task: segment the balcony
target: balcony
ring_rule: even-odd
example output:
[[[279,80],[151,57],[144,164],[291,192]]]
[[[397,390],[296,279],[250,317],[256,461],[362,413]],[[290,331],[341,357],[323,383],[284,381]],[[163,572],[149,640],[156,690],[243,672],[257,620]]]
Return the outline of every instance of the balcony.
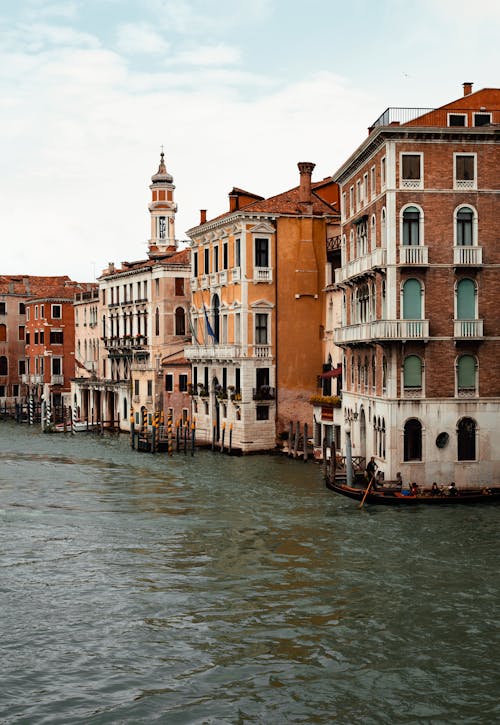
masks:
[[[475,340],[483,338],[483,319],[479,320],[454,320],[454,337],[463,340]]]
[[[64,376],[59,374],[53,374],[51,377],[51,385],[58,386],[62,386],[64,383]]]
[[[482,247],[474,246],[456,246],[453,248],[454,260],[454,265],[457,266],[459,265],[472,267],[482,265]]]
[[[216,344],[218,345],[190,345],[184,349],[184,354],[187,360],[209,360],[211,359],[226,360],[236,359],[242,357],[242,349],[240,345]]]
[[[257,345],[259,344],[253,346],[253,357],[261,359],[262,358],[272,358],[272,353],[271,346],[266,344],[267,345]]]
[[[203,289],[208,289],[209,287],[209,276],[205,274],[201,276],[200,284],[200,288]]]
[[[234,282],[239,282],[241,279],[241,271],[240,267],[233,267],[231,271],[231,281]]]
[[[227,285],[228,275],[227,270],[223,270],[219,272],[219,285]]]
[[[209,283],[211,287],[213,286],[217,286],[219,282],[219,274],[218,272],[214,272],[209,275]]]
[[[198,279],[196,278],[191,278],[190,283],[191,292],[192,291],[196,291],[198,288]]]
[[[21,383],[24,384],[29,384],[29,377],[31,377],[27,374],[21,374]]]
[[[272,268],[268,267],[254,267],[254,274],[253,279],[254,283],[272,283]]]
[[[377,321],[364,323],[338,328],[334,331],[334,338],[335,344],[341,345],[358,344],[369,342],[399,342],[411,340],[427,342],[429,335],[429,320],[379,320]]]
[[[400,265],[423,266],[428,265],[428,246],[413,245],[403,245],[399,247],[399,261]]]
[[[372,252],[352,260],[339,269],[335,269],[335,283],[338,284],[354,277],[364,275],[375,268],[385,267],[386,261],[386,250],[383,248],[376,248]]]
[[[44,382],[44,377],[43,375],[35,374],[31,374],[30,377],[30,383],[33,384],[43,384]]]
[[[252,398],[255,401],[268,401],[275,400],[275,388],[271,387],[267,385],[264,385],[253,389]]]

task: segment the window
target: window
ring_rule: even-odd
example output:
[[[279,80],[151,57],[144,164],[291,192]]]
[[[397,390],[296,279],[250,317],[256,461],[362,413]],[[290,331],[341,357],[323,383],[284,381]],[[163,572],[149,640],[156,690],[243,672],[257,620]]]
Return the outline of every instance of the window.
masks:
[[[193,277],[198,277],[198,252],[194,250],[192,260],[193,258]]]
[[[40,307],[40,319],[43,319],[45,317],[45,313],[44,304],[41,304]]]
[[[486,113],[480,112],[482,113],[474,113],[474,126],[478,127],[491,124],[491,113]]]
[[[18,361],[18,369],[19,375],[24,375],[26,372],[26,362],[24,359]]]
[[[361,206],[361,181],[357,179],[356,184],[356,209],[359,210]]]
[[[422,427],[420,422],[416,419],[410,419],[406,421],[404,428],[404,461],[422,461]]]
[[[466,354],[459,357],[457,363],[457,387],[459,396],[461,395],[474,394],[476,391],[476,359],[471,355]]]
[[[19,394],[19,385],[17,384],[13,384],[12,389],[12,393],[14,397],[17,397]]]
[[[173,375],[168,373],[165,377],[165,389],[168,393],[173,391]]]
[[[349,212],[351,216],[354,212],[354,188],[352,185],[349,190]]]
[[[39,334],[38,330],[35,330],[34,335],[34,344],[37,345],[38,345],[39,341]]]
[[[28,306],[26,309],[26,320],[29,321],[30,321],[30,309]],[[1,304],[3,303],[0,303],[0,315],[1,313]]]
[[[52,374],[55,375],[61,375],[62,373],[62,359],[58,357],[53,357],[52,360]],[[41,374],[42,373],[42,369],[40,369]]]
[[[185,336],[185,312],[183,308],[179,307],[175,311],[175,334],[179,336]]]
[[[223,243],[223,254],[222,265],[222,269],[227,270],[228,268],[228,245],[227,241]]]
[[[23,303],[19,303],[19,314],[25,314],[25,304]]]
[[[422,154],[407,154],[401,153],[401,188],[417,189],[422,188]]]
[[[160,316],[159,309],[158,306],[155,310],[155,335],[159,337],[160,331]]]
[[[381,158],[381,188],[385,188],[387,183],[386,174],[386,157]]]
[[[187,374],[180,374],[179,377],[179,388],[180,392],[186,392],[188,388],[188,378]]]
[[[50,344],[63,344],[63,331],[61,330],[51,330],[50,333]],[[44,341],[40,340],[40,344]]]
[[[5,376],[8,374],[8,364],[7,357],[5,356],[0,356],[0,375]]]
[[[260,421],[265,420],[269,420],[269,406],[265,405],[257,405],[256,408],[256,420]]]
[[[404,360],[403,370],[404,388],[407,389],[420,389],[422,386],[422,361],[417,355],[409,355]]]
[[[44,343],[44,332],[42,329],[39,334],[39,341],[42,346]]]
[[[454,154],[454,189],[475,189],[477,184],[476,179],[476,169],[477,159],[476,154],[460,154]]]
[[[418,246],[420,243],[420,212],[418,208],[414,206],[409,206],[403,211],[402,226],[403,246]]]
[[[476,422],[471,418],[463,418],[458,422],[457,431],[457,456],[459,461],[468,460],[472,461],[476,460]]]
[[[473,237],[473,226],[474,214],[472,209],[468,207],[461,207],[456,214],[456,242],[457,246],[472,246],[474,242]]]
[[[220,304],[219,295],[215,294],[212,300],[212,329],[214,341],[216,343],[218,343],[220,338]]]
[[[208,247],[204,249],[204,273],[205,275],[209,274],[209,249]]]
[[[371,198],[373,199],[376,194],[376,170],[375,166],[372,166],[370,170],[370,184]]]
[[[256,344],[268,344],[268,315],[264,313],[257,313],[255,316],[255,340]]]
[[[139,396],[140,392],[140,381],[136,379],[135,381],[134,379],[134,395]]]
[[[7,339],[7,328],[5,324],[0,324],[0,342],[5,342]]]
[[[467,115],[464,113],[448,113],[448,127],[465,127],[467,124]]]
[[[53,319],[61,319],[62,317],[62,310],[61,305],[57,304],[54,304],[50,307],[52,307],[51,311],[51,315]],[[37,309],[35,306],[35,318],[37,318]]]
[[[26,338],[25,341],[26,345],[30,345],[30,333],[31,332],[27,331],[25,337]]]
[[[38,305],[35,305],[34,310],[34,319],[37,320],[38,320],[38,314],[39,310]]]
[[[153,384],[152,380],[148,379],[147,382],[147,395],[148,397],[152,397],[153,391]]]
[[[235,267],[240,267],[241,261],[241,243],[239,238],[235,240]]]
[[[214,273],[219,271],[219,248],[218,246],[214,246],[213,251],[213,269]]]
[[[476,287],[473,280],[465,278],[461,280],[457,283],[456,292],[457,298],[456,305],[457,309],[456,311],[458,320],[472,320],[476,319]]]
[[[403,314],[402,319],[411,320],[417,320],[422,319],[422,287],[420,281],[416,279],[407,279],[403,286]]]
[[[255,267],[269,267],[269,240],[264,238],[255,238]]]

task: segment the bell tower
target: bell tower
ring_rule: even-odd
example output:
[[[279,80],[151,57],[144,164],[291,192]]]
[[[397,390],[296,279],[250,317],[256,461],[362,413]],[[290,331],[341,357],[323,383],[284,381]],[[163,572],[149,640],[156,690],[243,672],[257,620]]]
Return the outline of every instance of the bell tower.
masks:
[[[174,251],[176,246],[175,237],[175,214],[177,210],[177,206],[174,201],[174,190],[173,177],[167,171],[164,159],[163,146],[158,170],[151,178],[152,199],[148,206],[151,218],[151,237],[148,242],[149,248],[148,256],[152,257]]]

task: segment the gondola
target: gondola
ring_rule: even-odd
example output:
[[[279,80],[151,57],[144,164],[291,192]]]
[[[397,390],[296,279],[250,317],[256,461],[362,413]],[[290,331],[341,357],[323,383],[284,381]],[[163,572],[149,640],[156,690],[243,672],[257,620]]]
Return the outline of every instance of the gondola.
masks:
[[[490,487],[457,489],[457,495],[449,495],[445,492],[437,495],[433,495],[425,490],[415,495],[409,493],[389,484],[382,486],[378,485],[375,490],[371,489],[367,492],[365,487],[350,486],[343,482],[336,481],[327,476],[325,480],[327,488],[334,492],[352,499],[369,504],[406,506],[421,505],[441,506],[452,505],[491,504],[500,502],[500,487]]]

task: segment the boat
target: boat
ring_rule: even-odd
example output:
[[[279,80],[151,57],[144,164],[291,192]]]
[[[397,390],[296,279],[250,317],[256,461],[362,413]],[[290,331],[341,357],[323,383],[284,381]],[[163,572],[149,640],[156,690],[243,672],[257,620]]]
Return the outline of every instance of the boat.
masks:
[[[325,479],[327,488],[334,492],[363,503],[381,505],[397,505],[401,506],[428,505],[434,506],[470,504],[490,504],[500,502],[500,487],[483,486],[485,487],[456,489],[456,494],[450,495],[445,491],[433,495],[430,490],[424,489],[420,492],[415,494],[401,489],[396,483],[388,482],[382,485],[378,483],[375,489],[367,486],[349,485],[342,481],[337,481],[328,476]]]
[[[95,430],[96,426],[95,424],[89,423],[86,421],[75,421],[73,424],[73,432],[84,432],[91,431]],[[65,424],[63,423],[59,423],[54,426],[54,430],[57,432],[72,432],[72,428],[70,420]]]

